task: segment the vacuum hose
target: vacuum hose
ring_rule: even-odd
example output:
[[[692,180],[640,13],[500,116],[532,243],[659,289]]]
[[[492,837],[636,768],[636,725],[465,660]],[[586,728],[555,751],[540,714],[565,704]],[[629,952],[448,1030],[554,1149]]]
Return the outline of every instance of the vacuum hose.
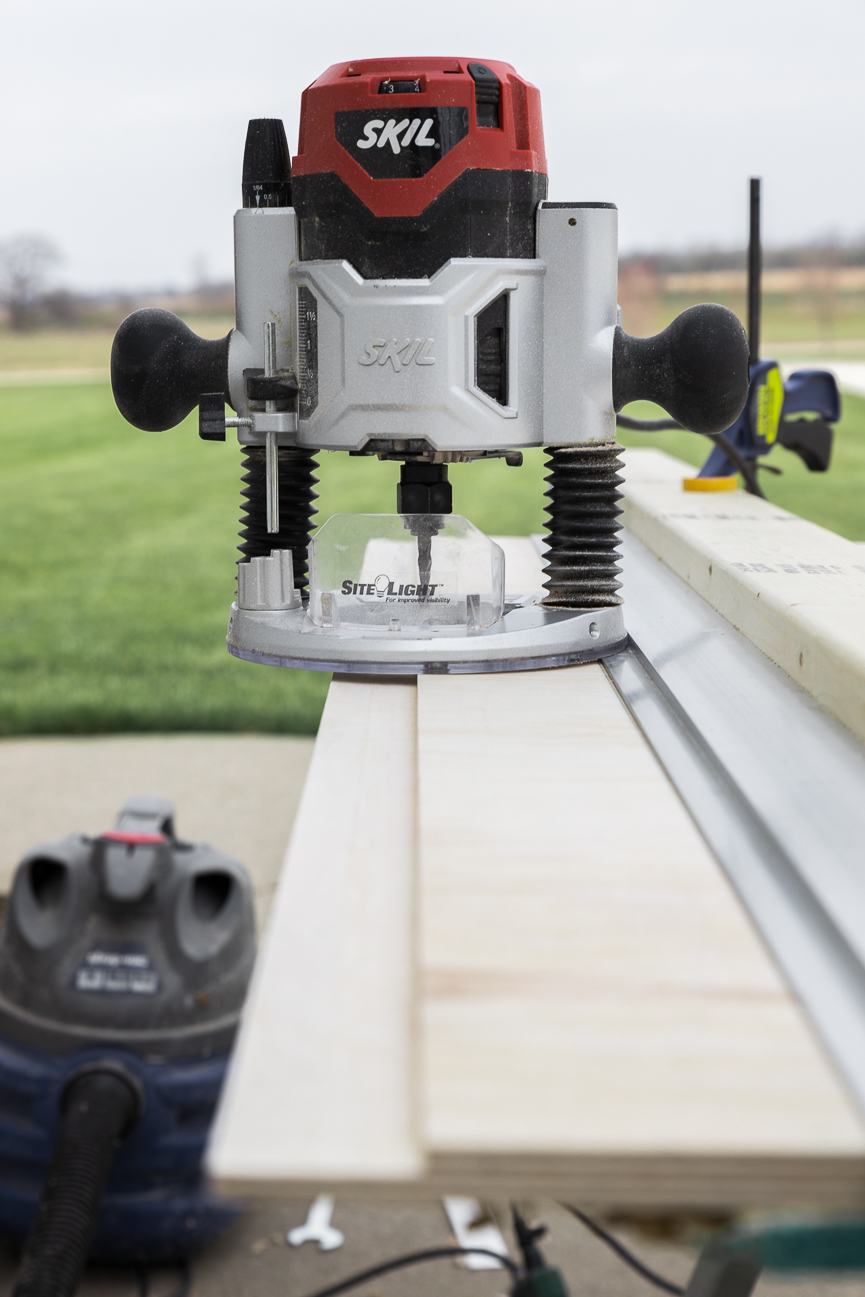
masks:
[[[138,1100],[131,1087],[117,1073],[92,1071],[76,1079],[66,1092],[60,1130],[41,1199],[24,1250],[12,1297],[73,1297],[88,1251],[102,1197],[117,1145],[137,1119]]]

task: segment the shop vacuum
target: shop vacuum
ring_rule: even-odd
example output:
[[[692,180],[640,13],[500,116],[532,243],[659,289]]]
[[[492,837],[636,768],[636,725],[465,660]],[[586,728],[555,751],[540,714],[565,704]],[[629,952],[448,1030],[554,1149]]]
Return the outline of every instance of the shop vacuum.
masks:
[[[134,797],[123,805],[114,828],[93,839],[79,833],[30,852],[18,866],[0,945],[0,1233],[25,1247],[13,1291],[16,1297],[66,1297],[74,1292],[86,1259],[148,1265],[182,1260],[217,1235],[237,1215],[238,1207],[215,1196],[202,1178],[202,1156],[255,957],[255,925],[251,886],[244,866],[209,846],[176,839],[172,804],[160,798]]]

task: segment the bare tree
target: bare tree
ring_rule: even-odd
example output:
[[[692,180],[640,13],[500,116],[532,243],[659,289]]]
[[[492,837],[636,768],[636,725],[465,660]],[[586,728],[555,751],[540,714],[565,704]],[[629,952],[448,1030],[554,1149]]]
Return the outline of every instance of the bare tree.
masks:
[[[10,326],[14,329],[24,329],[30,323],[45,287],[48,269],[60,260],[60,255],[56,247],[48,240],[38,235],[20,235],[0,244],[0,302],[8,309]]]

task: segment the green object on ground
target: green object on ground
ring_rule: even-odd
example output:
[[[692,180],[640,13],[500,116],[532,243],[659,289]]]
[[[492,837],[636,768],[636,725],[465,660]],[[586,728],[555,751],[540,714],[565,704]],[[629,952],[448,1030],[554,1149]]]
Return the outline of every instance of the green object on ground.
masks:
[[[725,1253],[745,1252],[754,1255],[767,1270],[789,1273],[813,1273],[833,1271],[852,1271],[865,1269],[865,1218],[834,1219],[792,1219],[771,1223],[734,1233],[723,1239]]]
[[[569,1291],[564,1281],[561,1271],[553,1267],[547,1267],[542,1270],[535,1271],[529,1276],[530,1291],[533,1297],[569,1297]]]
[[[560,1270],[554,1267],[544,1267],[523,1275],[510,1291],[510,1297],[569,1297],[569,1291]]]
[[[229,605],[233,596],[241,460],[236,442],[202,444],[193,417],[171,433],[139,433],[120,418],[107,385],[0,388],[0,735],[194,730],[315,733],[326,693],[328,676],[256,666],[230,658],[224,644]],[[771,458],[787,476],[762,479],[769,498],[852,538],[865,540],[865,401],[845,396],[845,418],[838,431],[835,461],[828,475],[807,474],[796,457],[779,449]],[[543,529],[543,453],[530,451],[522,468],[508,468],[501,460],[452,467],[455,509],[489,534],[528,534]],[[319,522],[334,512],[394,512],[398,465],[327,453],[322,456]],[[628,445],[660,446],[698,465],[709,449],[705,440],[683,433],[622,435]]]

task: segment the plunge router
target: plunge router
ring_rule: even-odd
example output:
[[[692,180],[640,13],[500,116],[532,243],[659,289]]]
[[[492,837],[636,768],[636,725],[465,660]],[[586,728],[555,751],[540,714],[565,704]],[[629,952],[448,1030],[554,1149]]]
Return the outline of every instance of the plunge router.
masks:
[[[748,343],[736,315],[717,304],[691,307],[655,338],[633,338],[621,330],[617,309],[617,209],[611,202],[549,202],[539,93],[506,63],[434,58],[347,62],[330,67],[303,94],[297,155],[292,166],[281,120],[250,121],[243,164],[243,208],[235,214],[236,326],[222,341],[203,341],[167,311],[137,310],[120,325],[112,351],[112,383],[118,408],[137,428],[165,431],[198,406],[201,438],[220,441],[235,427],[243,458],[241,556],[228,633],[229,652],[265,664],[347,672],[457,672],[549,667],[594,659],[622,649],[626,639],[617,574],[619,455],[615,413],[631,400],[654,399],[682,426],[697,432],[720,433],[738,417],[748,394]],[[501,548],[454,511],[448,464],[502,458],[518,472],[524,449],[542,446],[548,450],[548,530],[544,589],[506,595]],[[394,515],[336,514],[314,531],[316,454],[325,449],[401,463]]]

